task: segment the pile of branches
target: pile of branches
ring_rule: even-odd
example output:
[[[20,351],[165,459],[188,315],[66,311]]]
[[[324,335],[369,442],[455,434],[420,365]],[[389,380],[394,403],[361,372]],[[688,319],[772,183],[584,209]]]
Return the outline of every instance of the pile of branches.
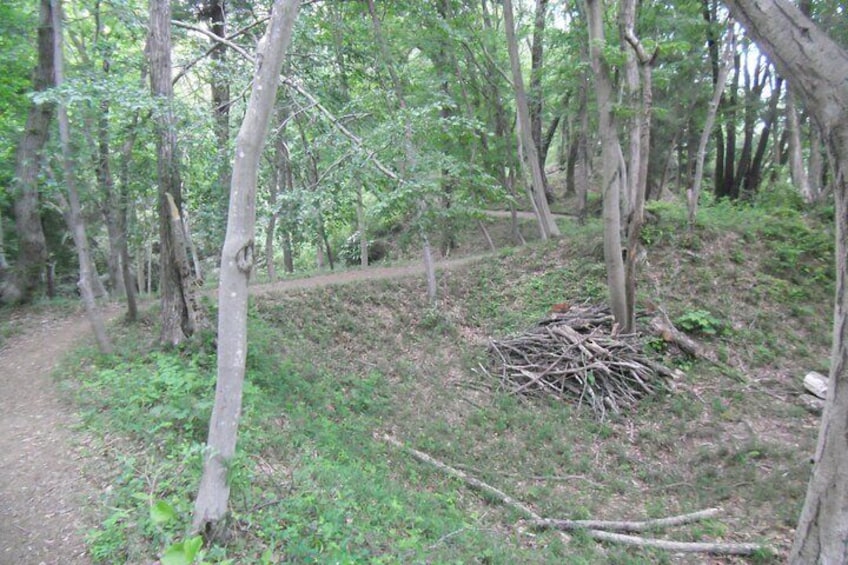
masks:
[[[620,334],[609,309],[601,306],[573,306],[562,312],[553,314],[519,336],[502,340],[492,340],[489,345],[492,362],[492,368],[480,367],[488,374],[499,374],[502,385],[513,394],[532,395],[543,393],[590,406],[598,418],[603,419],[609,410],[616,413],[634,405],[639,398],[652,394],[663,385],[664,379],[673,377],[672,371],[643,353],[644,340],[639,334]]]

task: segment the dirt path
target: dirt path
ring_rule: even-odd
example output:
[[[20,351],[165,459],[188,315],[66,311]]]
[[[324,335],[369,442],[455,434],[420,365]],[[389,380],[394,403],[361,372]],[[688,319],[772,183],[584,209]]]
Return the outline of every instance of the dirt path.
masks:
[[[82,508],[92,502],[92,488],[84,482],[80,471],[83,455],[80,451],[72,428],[78,421],[70,406],[62,401],[51,373],[80,337],[90,331],[84,315],[60,316],[48,313],[26,317],[19,322],[25,328],[22,333],[10,338],[0,353],[0,483],[0,564],[88,564],[83,541],[79,533],[84,526]]]
[[[85,509],[97,504],[97,489],[83,478],[82,470],[86,457],[74,428],[79,421],[71,405],[63,400],[51,376],[56,366],[90,330],[86,317],[81,312],[70,316],[53,314],[30,315],[20,320],[22,332],[10,338],[0,352],[0,565],[82,565],[90,563],[81,533],[93,525],[85,523]],[[399,278],[423,273],[423,265],[416,264],[355,270],[252,286],[251,293],[256,294],[368,280]],[[482,256],[469,256],[437,263],[439,269],[455,268],[479,260]],[[116,319],[121,311],[114,306],[106,313],[109,319]]]

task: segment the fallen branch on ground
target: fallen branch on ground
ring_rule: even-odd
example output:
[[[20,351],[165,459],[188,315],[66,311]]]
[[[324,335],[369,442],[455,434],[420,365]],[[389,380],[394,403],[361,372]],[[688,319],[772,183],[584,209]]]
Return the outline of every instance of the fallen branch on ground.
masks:
[[[638,532],[686,524],[715,516],[720,509],[712,508],[687,514],[643,521],[562,520],[541,518],[534,510],[500,490],[460,470],[439,461],[426,453],[404,445],[397,439],[387,434],[375,435],[374,437],[412,455],[415,459],[433,466],[446,474],[460,479],[473,488],[483,492],[528,518],[527,523],[536,529],[555,529],[561,532],[580,529],[593,539],[643,547],[651,547],[676,552],[701,553],[732,555],[749,555],[760,552],[769,552],[768,548],[760,544],[752,543],[732,543],[686,542],[647,538],[617,533],[609,530],[619,531]]]
[[[717,507],[687,514],[643,521],[614,521],[592,520],[569,520],[547,519],[528,521],[530,525],[536,529],[557,529],[565,531],[570,531],[578,529],[591,529],[621,532],[642,532],[691,523],[715,516],[720,511]]]
[[[403,445],[400,441],[384,433],[379,439],[407,452],[420,461],[430,464],[449,475],[460,479],[464,481],[472,487],[483,492],[509,507],[519,512],[524,516],[533,520],[542,520],[541,516],[525,505],[499,490],[473,477],[462,471],[447,465],[437,460],[425,453]]]
[[[750,555],[755,553],[768,551],[768,549],[760,544],[752,543],[721,543],[699,542],[680,542],[660,539],[646,538],[598,530],[587,530],[588,535],[593,539],[643,547],[650,547],[675,552],[720,554],[725,555]]]

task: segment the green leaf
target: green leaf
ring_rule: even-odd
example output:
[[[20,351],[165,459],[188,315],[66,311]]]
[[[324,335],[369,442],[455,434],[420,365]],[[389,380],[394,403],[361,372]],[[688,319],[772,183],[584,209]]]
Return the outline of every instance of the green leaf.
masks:
[[[151,520],[156,524],[163,524],[175,520],[177,516],[174,508],[166,502],[160,500],[151,506],[150,513]]]
[[[185,556],[189,563],[193,563],[197,557],[202,547],[203,541],[201,536],[195,536],[183,542]]]
[[[189,559],[184,542],[180,542],[170,545],[165,551],[160,560],[162,565],[191,565],[195,557]]]

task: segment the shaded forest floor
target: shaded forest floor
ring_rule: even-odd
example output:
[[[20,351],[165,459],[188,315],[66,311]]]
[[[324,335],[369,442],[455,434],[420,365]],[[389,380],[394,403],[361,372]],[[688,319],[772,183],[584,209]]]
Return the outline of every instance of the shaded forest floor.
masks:
[[[779,202],[766,211],[725,205],[706,206],[695,232],[687,235],[683,209],[658,203],[643,238],[649,252],[640,279],[639,308],[663,310],[711,351],[718,364],[676,355],[656,341],[656,356],[687,374],[668,391],[643,402],[631,412],[599,422],[590,411],[550,399],[512,397],[480,371],[489,339],[515,334],[548,316],[553,304],[606,300],[599,220],[580,226],[562,218],[562,240],[502,251],[479,260],[466,258],[439,274],[440,308],[427,308],[423,278],[392,271],[394,278],[328,286],[336,277],[357,279],[357,272],[283,283],[288,287],[259,286],[250,307],[251,343],[239,457],[232,473],[232,537],[227,544],[205,547],[210,562],[469,563],[703,563],[704,558],[597,543],[578,533],[567,541],[555,533],[530,531],[515,513],[375,438],[386,432],[511,494],[545,517],[637,520],[720,506],[720,517],[674,531],[677,540],[761,541],[779,553],[751,558],[756,562],[780,562],[788,549],[807,482],[818,420],[797,404],[801,379],[808,370],[827,371],[832,291],[827,211],[803,214]],[[103,563],[148,563],[181,539],[190,516],[213,389],[215,335],[204,335],[178,351],[163,352],[153,347],[155,313],[138,326],[113,326],[120,352],[108,359],[82,349],[62,365],[60,389],[75,400],[79,420],[60,402],[59,429],[81,420],[82,481],[98,486],[88,517],[100,523],[85,535],[90,558]],[[460,246],[484,251],[477,233],[460,234]]]

